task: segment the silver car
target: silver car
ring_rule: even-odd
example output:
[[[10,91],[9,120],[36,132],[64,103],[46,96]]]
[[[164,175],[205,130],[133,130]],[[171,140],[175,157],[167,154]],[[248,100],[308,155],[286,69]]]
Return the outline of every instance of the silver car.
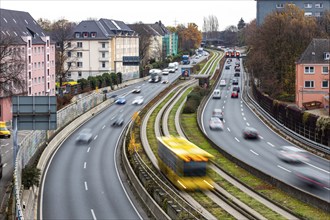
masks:
[[[137,96],[132,102],[133,105],[142,105],[144,101],[144,97],[142,96]]]
[[[210,118],[209,125],[210,129],[215,130],[223,130],[223,122],[217,117],[213,116]]]
[[[80,131],[76,140],[77,143],[87,143],[87,144],[91,142],[92,138],[92,130],[88,128],[87,128],[85,129],[84,129]]]
[[[308,162],[309,160],[307,156],[307,151],[304,150],[293,146],[282,146],[278,149],[277,156],[278,158],[283,161],[289,163],[299,163]]]

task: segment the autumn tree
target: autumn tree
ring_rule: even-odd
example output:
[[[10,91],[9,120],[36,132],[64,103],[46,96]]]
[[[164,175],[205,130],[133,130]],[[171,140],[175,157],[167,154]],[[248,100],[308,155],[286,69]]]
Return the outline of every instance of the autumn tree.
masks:
[[[246,39],[252,49],[250,51],[247,64],[249,69],[260,82],[262,86],[263,91],[276,98],[293,96],[295,91],[295,61],[302,53],[313,38],[319,36],[320,32],[318,30],[315,17],[304,17],[304,11],[295,6],[287,4],[282,12],[274,12],[265,18],[264,23],[259,27],[255,28],[252,36]]]
[[[187,51],[188,51],[191,49],[197,48],[200,46],[202,39],[202,35],[201,31],[198,30],[198,26],[194,23],[189,23],[187,28],[183,27],[185,26],[180,26],[180,28],[183,28],[178,33],[179,39],[179,43],[181,43],[182,49],[182,50]]]
[[[26,69],[25,60],[25,53],[18,45],[18,39],[14,37],[7,35],[2,34],[0,38],[0,93],[1,97],[10,96],[16,94],[16,95],[20,94],[24,94],[26,91],[26,77],[25,73]]]

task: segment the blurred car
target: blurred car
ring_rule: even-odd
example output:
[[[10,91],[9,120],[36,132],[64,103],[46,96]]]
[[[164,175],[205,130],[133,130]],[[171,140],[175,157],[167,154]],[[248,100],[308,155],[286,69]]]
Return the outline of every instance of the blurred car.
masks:
[[[196,64],[197,63],[195,59],[194,61],[193,59],[192,64]]]
[[[170,82],[168,80],[164,80],[160,83],[164,84],[168,84]]]
[[[164,75],[168,75],[170,72],[171,71],[167,68],[166,68],[162,70],[162,74]]]
[[[230,69],[230,65],[226,65],[225,68],[226,69]]]
[[[222,109],[214,109],[212,112],[212,117],[217,117],[221,120],[223,120],[224,113],[223,113]]]
[[[215,89],[213,93],[213,94],[212,98],[215,99],[221,99],[221,91],[219,89]]]
[[[307,156],[307,151],[293,146],[281,146],[278,151],[277,153],[277,157],[281,160],[288,163],[299,163],[308,162],[309,160]]]
[[[133,100],[132,104],[135,105],[139,105],[143,104],[144,100],[143,96],[138,96]]]
[[[234,86],[232,90],[235,91],[237,91],[239,94],[240,90],[240,87],[238,86]]]
[[[226,81],[224,80],[220,80],[220,86],[222,87],[226,86]]]
[[[250,127],[245,127],[243,130],[243,137],[246,139],[258,139],[259,137],[258,131],[254,128]]]
[[[121,114],[119,115],[118,115],[114,118],[112,123],[111,125],[115,127],[118,126],[122,126],[124,123],[124,116],[125,115]]]
[[[329,174],[317,169],[315,169],[309,166],[296,166],[293,172],[298,180],[307,185],[311,187],[318,187],[322,188],[325,187],[330,188],[330,176]]]
[[[0,137],[4,137],[9,138],[11,137],[11,133],[8,129],[5,122],[4,121],[0,121]]]
[[[126,101],[125,97],[120,97],[114,102],[117,104],[125,104],[126,102]]]
[[[77,143],[87,143],[87,144],[91,142],[92,138],[92,130],[90,128],[86,128],[80,131],[76,140]]]
[[[234,75],[234,77],[239,77],[240,76],[240,72],[235,72]]]
[[[238,98],[238,92],[233,90],[231,94],[231,98]]]
[[[213,116],[210,118],[209,125],[210,129],[215,130],[223,130],[223,122],[217,117]]]
[[[232,83],[232,85],[238,85],[239,81],[238,78],[233,78]]]
[[[133,88],[135,89],[131,92],[134,93],[140,93],[141,92],[141,88],[139,87],[135,87],[137,88]]]

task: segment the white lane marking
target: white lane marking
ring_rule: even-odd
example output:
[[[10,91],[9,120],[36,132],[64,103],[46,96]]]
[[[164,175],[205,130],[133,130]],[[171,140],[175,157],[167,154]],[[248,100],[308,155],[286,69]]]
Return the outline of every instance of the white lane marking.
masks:
[[[6,152],[5,150],[5,154],[6,154],[10,151],[8,149]]]
[[[276,166],[279,167],[279,168],[284,170],[290,173],[291,171],[279,165]]]
[[[240,105],[242,109],[243,107],[242,103],[241,105]]]
[[[261,136],[259,136],[260,139],[265,139]]]
[[[120,112],[123,112],[124,109],[121,109]]]
[[[244,120],[246,121],[246,118],[244,116],[243,119]]]
[[[115,114],[113,117],[112,116],[110,120],[113,120],[116,116]]]
[[[324,189],[328,190],[329,192],[330,190],[330,188],[324,187]]]
[[[226,103],[225,99],[224,101],[224,105]]]
[[[94,138],[94,140],[96,140],[98,136],[97,134]]]
[[[272,147],[274,147],[274,145],[272,143],[268,142],[266,143]]]
[[[86,180],[84,183],[85,187],[85,190],[88,191],[88,188]]]
[[[242,113],[241,113],[243,117],[244,115],[243,111]]]
[[[246,125],[249,126],[251,125],[247,122]]]
[[[90,150],[90,147],[88,147],[87,152],[87,154]]]
[[[254,151],[250,149],[250,153],[251,152],[256,155],[259,156],[259,154]]]
[[[243,111],[243,108],[241,108],[241,111]]]
[[[93,215],[93,220],[97,220],[97,218],[96,217],[93,209],[91,209],[92,217]]]
[[[235,140],[238,142],[240,142],[238,138],[235,137]]]
[[[224,109],[225,107],[226,106],[221,107]]]
[[[227,96],[224,97],[227,98]]]
[[[230,133],[230,128],[228,127],[227,128],[227,129]]]
[[[4,163],[3,166],[3,168],[7,166],[7,163]]]
[[[330,174],[330,172],[321,168],[311,164],[307,162],[303,162],[306,164],[317,169],[327,173]]]
[[[84,169],[86,169],[87,164],[88,163],[84,162]]]
[[[102,129],[103,129],[107,126],[103,125]]]

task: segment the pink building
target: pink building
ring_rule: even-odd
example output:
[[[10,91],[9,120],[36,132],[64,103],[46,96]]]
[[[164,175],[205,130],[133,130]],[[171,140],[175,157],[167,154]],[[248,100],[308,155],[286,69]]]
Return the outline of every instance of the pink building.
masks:
[[[55,96],[55,43],[50,41],[50,37],[46,35],[42,29],[29,13],[26,12],[0,9],[0,38],[1,39],[0,45],[4,43],[4,39],[14,43],[10,44],[11,46],[5,49],[19,54],[14,62],[8,62],[14,55],[8,55],[4,57],[1,57],[0,64],[6,66],[7,68],[2,69],[0,73],[3,76],[11,74],[12,67],[19,69],[21,79],[24,83],[25,87],[23,90],[15,88],[15,84],[9,85],[12,93],[13,94],[5,93],[3,88],[0,91],[0,121],[11,121],[12,117],[11,108],[11,95],[17,95],[40,96]],[[2,79],[0,75],[0,84]],[[0,48],[3,50],[4,46]]]
[[[313,39],[307,48],[296,63],[296,103],[298,107],[303,108],[303,104],[308,102],[317,101],[322,103],[322,107],[329,108],[329,80],[330,58],[330,39]]]

